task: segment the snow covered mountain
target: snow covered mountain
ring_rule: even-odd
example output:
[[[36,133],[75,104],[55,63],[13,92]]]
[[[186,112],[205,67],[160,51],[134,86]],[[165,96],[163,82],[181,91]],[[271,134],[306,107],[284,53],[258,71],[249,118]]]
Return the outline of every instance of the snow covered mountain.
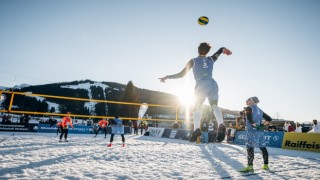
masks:
[[[180,105],[179,97],[171,94],[143,89],[133,86],[133,92],[126,92],[127,85],[113,82],[97,82],[89,80],[82,80],[80,81],[64,82],[60,83],[48,84],[32,86],[25,84],[18,86],[16,86],[14,90],[20,92],[30,92],[34,94],[40,94],[60,96],[99,100],[118,101],[153,104],[172,105]],[[88,101],[74,101],[52,98],[37,97],[19,96],[15,96],[14,104],[17,109],[30,111],[64,113],[68,111],[72,112],[75,114],[100,115],[107,115],[118,114],[118,108],[114,106],[96,102]],[[238,115],[238,111],[232,111],[222,108],[223,113],[233,117]],[[132,94],[133,99],[124,98],[126,93]],[[156,109],[157,113],[162,113],[166,114],[163,109]],[[6,106],[8,107],[10,98],[8,97],[6,101]],[[151,115],[149,111],[149,115]]]
[[[120,101],[140,103],[146,102],[150,104],[176,105],[180,102],[176,96],[166,93],[137,88],[133,86],[133,92],[126,92],[127,85],[111,82],[97,82],[89,80],[81,80],[83,81],[78,81],[58,83],[33,86],[26,85],[15,88],[15,91],[20,92],[30,92],[34,94],[40,94],[60,96],[99,100]],[[116,111],[116,108],[112,106],[108,106],[104,103],[78,101],[74,101],[52,98],[37,97],[19,96],[15,96],[14,104],[17,109],[42,112],[65,112],[70,111],[75,114],[104,115],[108,112]],[[124,99],[125,93],[133,93],[134,99],[132,100],[128,99]],[[6,104],[9,105],[9,98],[7,98]]]

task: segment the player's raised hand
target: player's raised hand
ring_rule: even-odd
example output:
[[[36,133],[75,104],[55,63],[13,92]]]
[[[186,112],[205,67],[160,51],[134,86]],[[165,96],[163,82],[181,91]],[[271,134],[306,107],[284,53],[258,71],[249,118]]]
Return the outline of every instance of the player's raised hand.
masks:
[[[225,48],[223,48],[223,54],[229,55],[233,54],[232,53],[229,49]]]
[[[160,82],[165,83],[165,82],[167,78],[167,76],[163,77],[158,79],[160,79]]]

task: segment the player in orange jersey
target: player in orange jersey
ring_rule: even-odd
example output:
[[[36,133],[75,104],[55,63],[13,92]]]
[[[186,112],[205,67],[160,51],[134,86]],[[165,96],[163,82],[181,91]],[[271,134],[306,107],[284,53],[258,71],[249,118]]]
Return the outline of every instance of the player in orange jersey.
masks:
[[[72,124],[72,120],[70,116],[71,113],[69,112],[67,112],[67,116],[62,118],[61,124],[61,128],[62,132],[61,133],[59,142],[62,142],[62,138],[64,134],[65,142],[69,142],[67,140],[68,130],[69,124],[74,130],[74,126]]]
[[[105,133],[105,137],[106,139],[107,132],[108,120],[107,120],[104,118],[98,122],[98,126],[99,126],[98,130],[96,131],[96,135],[93,137],[96,137],[100,130],[103,130]]]

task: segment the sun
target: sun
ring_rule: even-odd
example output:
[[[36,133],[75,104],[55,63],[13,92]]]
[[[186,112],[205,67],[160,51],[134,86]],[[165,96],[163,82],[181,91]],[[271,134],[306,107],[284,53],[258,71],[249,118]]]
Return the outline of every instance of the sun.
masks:
[[[177,95],[179,99],[181,105],[184,106],[190,107],[191,106],[194,104],[194,99],[195,101],[194,95],[193,93],[186,90],[180,90],[178,94]]]
[[[195,100],[194,93],[194,85],[190,80],[189,78],[184,78],[184,81],[177,83],[173,91],[174,91],[174,93],[178,98],[181,106],[185,106],[188,107],[193,106]]]

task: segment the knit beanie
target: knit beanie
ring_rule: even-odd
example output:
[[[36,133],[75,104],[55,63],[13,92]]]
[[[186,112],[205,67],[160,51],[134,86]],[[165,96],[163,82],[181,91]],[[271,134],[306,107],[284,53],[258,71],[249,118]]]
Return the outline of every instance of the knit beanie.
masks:
[[[256,104],[260,102],[258,98],[258,97],[255,96],[253,97],[248,98],[254,103]]]

